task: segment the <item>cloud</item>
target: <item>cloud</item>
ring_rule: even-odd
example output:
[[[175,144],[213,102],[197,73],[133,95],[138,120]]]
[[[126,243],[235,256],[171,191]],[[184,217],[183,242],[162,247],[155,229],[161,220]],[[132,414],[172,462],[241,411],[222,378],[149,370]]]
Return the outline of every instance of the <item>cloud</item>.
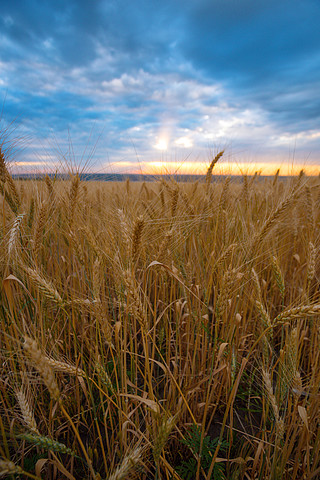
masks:
[[[264,158],[280,149],[283,156],[288,155],[288,148],[297,143],[297,152],[314,160],[320,151],[320,102],[318,92],[318,81],[320,73],[320,35],[317,22],[320,12],[320,4],[312,0],[255,1],[217,0],[176,0],[96,1],[78,0],[15,1],[3,0],[0,22],[0,39],[2,47],[0,53],[0,96],[4,103],[4,114],[8,122],[17,118],[23,123],[23,131],[33,137],[33,149],[39,156],[40,147],[54,134],[64,152],[68,149],[69,131],[75,147],[83,150],[92,130],[98,138],[97,161],[103,163],[108,156],[114,162],[134,162],[137,153],[142,158],[156,155],[155,145],[165,136],[169,152],[191,152],[196,156],[206,154],[214,145],[224,143],[231,145],[235,152],[247,155],[255,153]],[[24,153],[32,163],[32,150]]]

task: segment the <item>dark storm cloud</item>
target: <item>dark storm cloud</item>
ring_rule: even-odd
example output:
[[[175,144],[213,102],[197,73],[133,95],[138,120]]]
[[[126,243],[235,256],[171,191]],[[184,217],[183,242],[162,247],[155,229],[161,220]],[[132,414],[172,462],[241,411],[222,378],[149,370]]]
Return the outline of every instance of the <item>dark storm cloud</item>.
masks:
[[[157,1],[141,0],[137,2],[117,1],[90,1],[86,0],[54,1],[18,0],[13,2],[5,0],[2,4],[1,23],[2,30],[20,50],[22,43],[24,51],[32,48],[33,54],[42,52],[44,42],[52,40],[53,46],[59,60],[65,62],[69,67],[77,65],[83,66],[92,62],[98,55],[97,46],[102,45],[112,54],[116,56],[123,54],[130,67],[146,66],[150,61],[168,54],[170,39],[175,38],[176,27],[180,20],[172,17],[173,10],[169,6]]]
[[[255,86],[257,81],[263,83],[271,77],[277,79],[286,78],[290,83],[291,68],[297,67],[296,76],[300,65],[300,78],[304,76],[304,68],[311,68],[308,64],[314,55],[319,62],[320,34],[319,24],[320,14],[320,3],[311,1],[287,0],[278,1],[272,0],[265,1],[245,0],[240,2],[236,0],[204,1],[199,0],[188,16],[187,21],[187,26],[182,44],[182,49],[187,57],[192,59],[193,64],[216,78],[226,79],[230,76],[230,83],[246,86]],[[295,81],[296,77],[291,79]]]
[[[202,70],[208,79],[213,78],[221,80],[234,95],[245,102],[257,104],[270,113],[270,118],[276,122],[287,123],[288,128],[295,128],[295,122],[292,113],[296,111],[296,121],[320,119],[319,96],[316,91],[320,85],[320,31],[318,27],[320,18],[320,3],[313,1],[263,1],[245,0],[240,2],[236,0],[206,1],[199,0],[188,16],[184,39],[181,43],[181,48],[187,58],[191,59],[194,67]]]

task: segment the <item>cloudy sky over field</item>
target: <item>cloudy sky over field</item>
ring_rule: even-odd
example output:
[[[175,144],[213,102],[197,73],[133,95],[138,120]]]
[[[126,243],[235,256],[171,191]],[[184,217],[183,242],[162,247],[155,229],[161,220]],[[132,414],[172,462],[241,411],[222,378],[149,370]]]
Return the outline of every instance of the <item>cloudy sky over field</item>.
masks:
[[[20,147],[13,156],[21,168],[42,168],[42,163],[54,169],[59,156],[70,156],[97,171],[106,172],[135,172],[141,169],[155,173],[159,167],[163,170],[167,161],[169,171],[179,166],[180,172],[204,170],[211,156],[220,148],[226,148],[225,159],[227,170],[234,164],[268,172],[267,163],[274,171],[279,164],[287,174],[286,164],[320,166],[320,2],[316,0],[136,0],[1,0],[0,25],[0,99],[2,106],[1,129],[21,139]]]

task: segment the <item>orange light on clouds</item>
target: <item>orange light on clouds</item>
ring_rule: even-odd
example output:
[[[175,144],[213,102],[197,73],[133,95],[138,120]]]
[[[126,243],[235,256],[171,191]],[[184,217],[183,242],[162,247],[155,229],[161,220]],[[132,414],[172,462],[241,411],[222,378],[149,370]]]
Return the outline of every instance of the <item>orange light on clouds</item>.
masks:
[[[242,175],[244,174],[249,175],[254,175],[255,172],[259,172],[264,176],[274,175],[279,168],[281,176],[298,175],[302,169],[308,175],[318,175],[320,171],[320,166],[318,165],[295,164],[274,162],[221,162],[215,166],[213,174]]]
[[[48,165],[48,162],[30,161],[17,161],[16,163],[15,161],[15,166],[21,167],[26,166],[44,166]]]

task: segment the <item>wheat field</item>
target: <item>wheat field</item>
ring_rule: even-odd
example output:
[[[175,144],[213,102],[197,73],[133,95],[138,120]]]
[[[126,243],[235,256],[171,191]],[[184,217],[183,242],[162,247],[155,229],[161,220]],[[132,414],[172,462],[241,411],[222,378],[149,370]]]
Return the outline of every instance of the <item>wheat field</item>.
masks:
[[[203,181],[178,184],[174,179],[146,183],[84,182],[75,171],[67,180],[47,176],[41,180],[14,180],[2,152],[0,166],[0,253],[1,257],[0,348],[0,477],[59,480],[66,479],[246,480],[320,479],[320,304],[319,285],[320,179],[303,175],[289,178],[249,176],[214,180],[211,173],[222,152],[214,158]]]

